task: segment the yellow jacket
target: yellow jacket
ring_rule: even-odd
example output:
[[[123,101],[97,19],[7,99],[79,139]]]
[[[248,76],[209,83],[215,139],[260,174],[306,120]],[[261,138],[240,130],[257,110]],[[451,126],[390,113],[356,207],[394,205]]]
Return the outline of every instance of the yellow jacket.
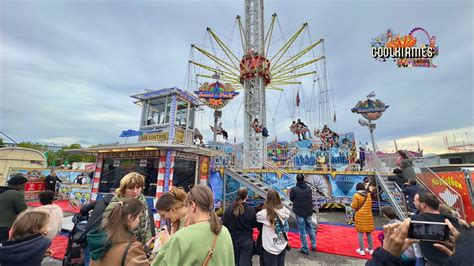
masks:
[[[357,232],[362,232],[369,233],[375,230],[372,212],[372,201],[370,196],[364,191],[358,191],[354,194],[351,206],[356,212],[355,217],[355,226]],[[364,204],[364,199],[367,198]]]

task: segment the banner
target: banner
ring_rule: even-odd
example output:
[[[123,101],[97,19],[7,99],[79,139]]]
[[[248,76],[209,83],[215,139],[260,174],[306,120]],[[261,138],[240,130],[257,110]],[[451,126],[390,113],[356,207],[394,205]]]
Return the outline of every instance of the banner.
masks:
[[[429,189],[435,193],[439,197],[443,199],[449,207],[456,209],[456,210],[461,208],[461,202],[463,208],[466,215],[466,220],[470,222],[474,221],[474,211],[472,207],[471,200],[469,195],[468,188],[465,178],[464,173],[459,171],[460,172],[437,172],[435,176],[433,173],[422,173],[417,175]],[[444,180],[450,187],[458,193],[458,194],[453,193],[450,189],[447,188],[445,183],[440,181],[436,176],[436,175]]]

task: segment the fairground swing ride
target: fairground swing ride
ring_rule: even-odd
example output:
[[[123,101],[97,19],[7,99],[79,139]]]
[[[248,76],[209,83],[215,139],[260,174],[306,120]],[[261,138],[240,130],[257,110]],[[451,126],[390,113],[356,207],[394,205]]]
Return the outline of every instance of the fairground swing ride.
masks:
[[[326,61],[324,55],[324,39],[313,41],[310,34],[308,24],[304,23],[288,38],[284,36],[277,14],[272,14],[268,29],[264,31],[264,5],[263,0],[245,0],[245,18],[236,17],[233,29],[230,38],[220,34],[211,28],[207,28],[204,45],[191,44],[191,57],[188,67],[188,81],[187,88],[198,88],[209,87],[218,88],[222,91],[233,90],[243,90],[243,97],[240,107],[235,115],[234,124],[237,124],[237,118],[243,104],[243,169],[257,169],[262,167],[267,158],[267,141],[268,131],[275,136],[276,132],[275,119],[281,120],[280,104],[283,95],[289,107],[290,115],[293,121],[300,116],[300,101],[305,103],[305,111],[307,120],[314,121],[314,111],[316,107],[317,96],[319,100],[319,129],[324,125],[332,125],[336,122],[334,110],[330,104],[332,90],[327,90],[326,73]],[[303,84],[309,79],[312,84],[312,90],[310,94],[303,90]],[[280,29],[280,38],[275,37],[276,28]],[[236,27],[238,31],[238,37],[234,37]],[[278,96],[269,90],[280,92]],[[271,128],[267,114],[271,116]],[[301,131],[309,131],[309,128],[302,128]],[[287,102],[297,103],[292,105]]]

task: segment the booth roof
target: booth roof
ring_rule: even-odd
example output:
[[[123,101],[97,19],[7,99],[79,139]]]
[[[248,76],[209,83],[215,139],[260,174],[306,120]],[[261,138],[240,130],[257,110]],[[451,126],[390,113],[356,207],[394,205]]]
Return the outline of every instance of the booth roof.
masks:
[[[134,95],[130,97],[141,101],[155,98],[168,95],[175,94],[175,93],[182,98],[189,101],[193,104],[197,106],[203,105],[203,103],[194,95],[186,91],[184,91],[176,87],[171,87],[173,88],[166,88],[158,90],[151,91],[147,91],[147,92]]]
[[[175,144],[170,144],[165,142],[151,141],[144,141],[142,142],[102,146],[91,148],[73,149],[69,149],[65,152],[74,153],[94,153],[117,152],[138,151],[165,150],[169,149],[184,152],[214,157],[221,157],[226,155],[221,151],[211,150],[206,148],[198,147],[193,145]]]

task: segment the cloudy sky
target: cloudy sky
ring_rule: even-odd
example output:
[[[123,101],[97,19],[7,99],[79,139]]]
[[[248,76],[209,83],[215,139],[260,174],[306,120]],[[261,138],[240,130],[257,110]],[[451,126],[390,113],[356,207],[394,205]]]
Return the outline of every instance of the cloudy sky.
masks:
[[[187,89],[187,70],[191,44],[206,46],[206,27],[211,27],[230,43],[239,43],[234,24],[237,13],[243,16],[243,1],[66,1],[50,0],[38,1],[0,0],[0,130],[18,141],[64,144],[79,143],[86,145],[124,141],[118,137],[123,129],[138,129],[140,110],[128,96],[148,90],[175,86]],[[474,140],[473,81],[473,1],[446,1],[265,1],[265,22],[267,27],[274,11],[278,14],[281,30],[275,32],[275,47],[282,44],[282,37],[287,38],[303,23],[308,21],[311,40],[325,39],[324,53],[327,59],[328,83],[332,90],[337,123],[334,127],[338,132],[354,132],[358,142],[370,140],[368,130],[358,125],[358,117],[349,110],[371,91],[391,107],[377,123],[376,138],[381,149],[393,149],[393,140],[397,140],[399,146],[415,148],[417,139],[426,152],[443,152],[443,137],[448,136],[459,143],[467,139]],[[440,54],[434,61],[438,68],[416,68],[400,69],[390,62],[379,62],[371,58],[370,41],[390,27],[395,33],[406,34],[416,27],[422,27],[437,38]],[[318,126],[317,87],[305,80],[301,89],[302,107],[295,109],[295,87],[286,88],[284,93],[268,91],[268,127],[272,138],[277,134],[279,141],[293,138],[287,129],[293,118],[300,117],[312,128]],[[232,137],[242,138],[242,112],[239,108],[242,99],[241,95],[224,109],[224,125]],[[210,134],[208,127],[212,120],[212,111],[206,110],[197,116],[197,121],[204,134]],[[300,44],[292,48],[293,54],[306,43],[303,39]],[[315,52],[322,53],[324,49],[318,48]]]

